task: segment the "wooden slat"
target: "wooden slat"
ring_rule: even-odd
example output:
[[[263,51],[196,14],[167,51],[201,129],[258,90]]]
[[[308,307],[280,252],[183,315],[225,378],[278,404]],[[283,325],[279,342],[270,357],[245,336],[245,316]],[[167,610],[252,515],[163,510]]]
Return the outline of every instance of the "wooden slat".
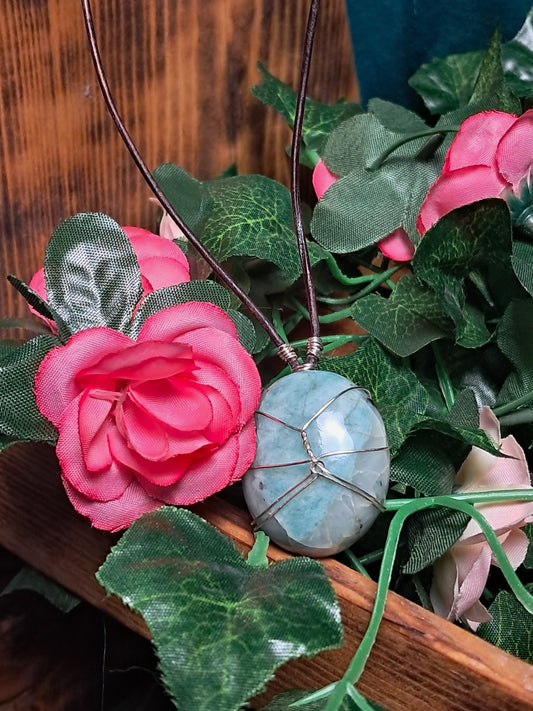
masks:
[[[289,173],[285,147],[291,138],[283,120],[251,95],[249,89],[261,79],[255,63],[260,60],[276,75],[296,87],[308,1],[298,0],[92,0],[101,48],[117,103],[149,166],[173,160],[199,179],[212,179],[234,162],[242,173],[260,172],[288,184]],[[148,200],[149,193],[135,169],[102,105],[87,47],[79,0],[3,0],[0,4],[0,284],[0,317],[26,314],[22,300],[4,280],[9,272],[27,280],[41,265],[46,242],[58,222],[77,211],[107,212],[120,223],[154,227],[157,210]],[[343,0],[328,0],[321,16],[309,93],[324,101],[335,101],[341,94],[353,99],[357,92]]]
[[[523,711],[533,708],[533,667],[510,656],[476,637],[390,592],[383,625],[359,688],[371,698],[396,711]],[[0,457],[0,544],[52,577],[97,607],[107,612],[141,635],[150,636],[141,618],[124,607],[115,598],[107,597],[93,576],[117,537],[92,529],[88,522],[74,512],[63,492],[53,450],[37,445],[17,445]],[[261,702],[282,690],[320,686],[338,678],[344,671],[367,625],[375,592],[375,584],[332,559],[324,563],[338,595],[342,612],[346,641],[342,649],[322,654],[312,659],[288,663],[276,674]],[[199,506],[195,510],[233,539],[243,551],[250,549],[252,538],[248,515],[216,498]],[[287,556],[282,551],[271,546],[270,556],[273,561]]]

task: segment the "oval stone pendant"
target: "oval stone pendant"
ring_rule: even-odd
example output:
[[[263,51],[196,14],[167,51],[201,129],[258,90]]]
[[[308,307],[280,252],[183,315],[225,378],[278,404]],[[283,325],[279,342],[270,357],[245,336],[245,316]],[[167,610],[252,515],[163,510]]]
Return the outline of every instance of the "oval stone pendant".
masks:
[[[324,371],[311,370],[293,373],[277,381],[263,393],[256,413],[257,447],[254,463],[243,479],[243,492],[256,528],[260,528],[278,545],[289,551],[316,557],[332,555],[350,546],[368,530],[380,511],[387,492],[389,479],[389,451],[382,419],[366,391],[340,375]]]

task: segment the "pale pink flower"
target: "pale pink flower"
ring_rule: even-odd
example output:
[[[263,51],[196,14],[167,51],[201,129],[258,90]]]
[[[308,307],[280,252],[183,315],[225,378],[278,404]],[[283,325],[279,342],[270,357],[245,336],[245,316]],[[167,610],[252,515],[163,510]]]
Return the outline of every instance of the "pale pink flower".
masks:
[[[474,631],[481,622],[490,620],[490,615],[480,601],[488,577],[491,564],[497,565],[490,548],[478,524],[471,520],[457,542],[434,564],[433,579],[430,595],[435,613],[449,620],[463,619]],[[474,492],[507,489],[531,489],[531,481],[524,452],[512,435],[501,439],[498,419],[487,406],[480,409],[480,426],[494,441],[506,457],[498,457],[474,446],[456,476],[455,482],[458,486],[457,492]],[[514,569],[522,563],[526,555],[529,542],[525,533],[519,529],[533,520],[533,501],[484,504],[476,504],[475,508],[481,512],[496,533]]]

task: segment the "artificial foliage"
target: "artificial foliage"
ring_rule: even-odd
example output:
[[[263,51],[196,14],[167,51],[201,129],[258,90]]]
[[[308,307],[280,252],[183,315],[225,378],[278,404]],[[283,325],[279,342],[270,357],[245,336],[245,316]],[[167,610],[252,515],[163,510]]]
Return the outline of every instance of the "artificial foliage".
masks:
[[[384,511],[369,534],[344,554],[357,570],[379,581],[370,625],[348,669],[331,686],[311,692],[296,690],[275,698],[267,708],[276,711],[299,707],[327,711],[380,708],[360,694],[356,687],[377,634],[389,586],[531,662],[533,597],[523,574],[533,566],[533,493],[529,473],[533,440],[533,351],[528,340],[533,326],[533,119],[529,109],[533,85],[533,10],[516,38],[503,44],[497,30],[486,48],[438,59],[422,66],[409,81],[426,105],[422,115],[377,97],[364,106],[342,101],[330,106],[309,100],[302,130],[301,170],[327,171],[328,183],[304,209],[325,352],[317,368],[342,375],[368,392],[384,420],[391,456],[391,485]],[[142,614],[153,636],[164,684],[179,711],[239,711],[285,661],[341,645],[342,629],[334,593],[319,562],[300,557],[269,565],[263,534],[246,560],[226,538],[184,507],[233,483],[235,487],[253,460],[254,412],[263,386],[287,372],[275,359],[276,349],[231,292],[220,284],[181,233],[142,236],[151,249],[161,249],[154,272],[144,260],[130,232],[105,215],[84,212],[63,222],[52,236],[45,255],[42,282],[8,277],[34,313],[28,339],[0,343],[0,450],[23,440],[57,445],[66,491],[77,510],[103,529],[128,528],[97,575],[103,587]],[[154,171],[155,180],[187,224],[272,322],[280,336],[303,355],[309,327],[289,189],[264,175],[240,175],[234,169],[203,183],[168,162]],[[297,93],[260,66],[261,80],[252,93],[293,125]],[[460,597],[473,587],[463,559],[466,550],[487,575],[474,581],[479,593],[463,610]],[[467,190],[443,206],[441,181],[475,175]],[[463,143],[474,125],[482,135],[472,150]],[[69,436],[81,421],[86,425],[75,450]],[[481,175],[490,189],[469,198]],[[390,236],[402,243],[404,257],[391,252]],[[171,276],[187,263],[192,278]],[[444,567],[455,576],[445,591]],[[513,138],[514,152],[506,150],[508,131]],[[451,165],[454,150],[461,165]]]

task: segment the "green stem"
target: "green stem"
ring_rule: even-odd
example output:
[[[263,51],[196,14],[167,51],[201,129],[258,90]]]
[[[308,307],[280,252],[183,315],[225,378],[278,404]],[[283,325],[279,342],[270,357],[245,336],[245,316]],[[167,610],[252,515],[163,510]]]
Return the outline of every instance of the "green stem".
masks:
[[[352,568],[364,576],[370,579],[370,576],[358,557],[349,549],[345,549],[344,553],[348,559],[350,564]]]
[[[502,426],[511,426],[523,424],[528,424],[533,422],[533,408],[523,408],[518,411],[501,416],[499,419]]]
[[[450,500],[462,502],[470,504],[483,503],[496,503],[508,501],[533,501],[533,489],[506,489],[502,490],[482,491],[473,492],[455,493],[448,495],[420,498],[389,499],[384,502],[384,507],[385,511],[397,511],[414,502],[432,500],[436,506],[444,506],[446,501]],[[360,558],[365,563],[364,557]]]
[[[370,552],[364,555],[359,558],[360,562],[364,565],[368,565],[381,559],[384,551],[383,547],[378,549]]]
[[[278,333],[285,343],[289,342],[286,334],[285,330],[281,316],[280,310],[277,308],[273,308],[272,313],[272,321],[275,328]]]
[[[339,711],[346,693],[346,686],[356,684],[361,676],[375,641],[384,612],[387,594],[401,531],[406,520],[412,514],[422,510],[441,506],[466,513],[478,523],[493,553],[495,559],[515,596],[528,612],[533,613],[533,597],[522,584],[507,557],[494,531],[483,515],[468,502],[448,496],[412,500],[400,509],[393,518],[390,525],[385,546],[374,606],[367,630],[346,672],[331,695],[324,711]]]
[[[412,134],[407,134],[393,143],[382,153],[378,157],[369,167],[369,170],[375,170],[380,168],[385,160],[394,152],[399,148],[407,143],[420,138],[447,133],[455,133],[459,130],[459,126],[451,128],[428,128],[427,130]]]
[[[325,251],[324,259],[333,277],[341,284],[347,286],[352,286],[366,283],[372,280],[375,276],[375,274],[365,275],[360,275],[356,277],[348,277],[342,272],[333,256],[330,252]]]
[[[533,389],[524,395],[501,406],[493,408],[493,412],[498,418],[520,408],[530,404],[533,402]]]

